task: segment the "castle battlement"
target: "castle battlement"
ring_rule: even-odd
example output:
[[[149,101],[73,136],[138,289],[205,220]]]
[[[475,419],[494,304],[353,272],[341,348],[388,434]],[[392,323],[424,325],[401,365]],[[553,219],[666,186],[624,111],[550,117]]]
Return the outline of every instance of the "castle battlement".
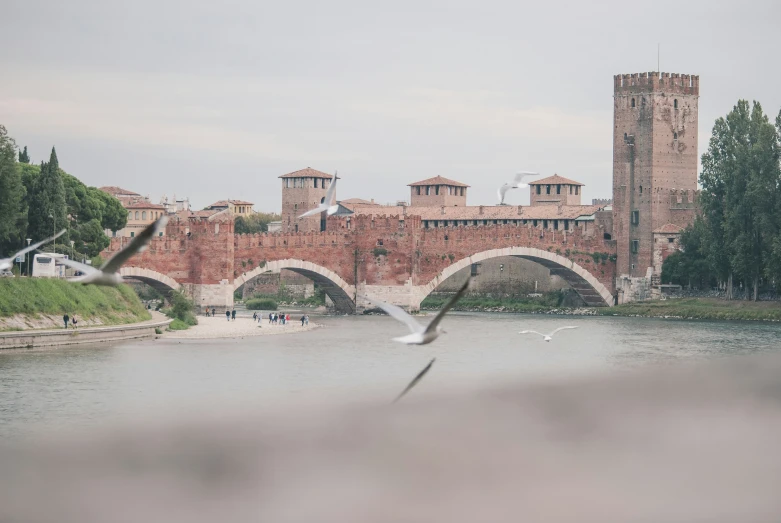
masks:
[[[614,95],[646,93],[651,92],[661,92],[675,94],[699,95],[699,76],[695,75],[661,72],[642,72],[644,73],[624,74],[614,75]]]

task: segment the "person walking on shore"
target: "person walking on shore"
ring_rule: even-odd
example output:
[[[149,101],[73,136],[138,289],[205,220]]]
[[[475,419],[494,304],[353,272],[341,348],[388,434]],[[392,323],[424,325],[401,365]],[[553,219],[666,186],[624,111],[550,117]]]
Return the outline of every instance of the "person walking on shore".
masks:
[[[71,320],[72,327],[75,329],[77,328],[77,319],[74,315]]]
[[[70,319],[69,315],[66,313],[65,315],[64,313],[63,319],[65,327],[63,328],[67,329],[68,327],[68,323]]]
[[[302,315],[300,321],[301,321],[301,325],[303,328],[305,324],[306,316],[304,315]]]
[[[232,320],[236,321],[235,320],[236,316],[236,312],[234,308],[231,312],[231,316]]]
[[[231,317],[231,315],[230,311],[226,309],[226,313],[225,311],[227,321],[230,321]]]
[[[214,308],[212,308],[212,317],[216,317],[216,309]]]

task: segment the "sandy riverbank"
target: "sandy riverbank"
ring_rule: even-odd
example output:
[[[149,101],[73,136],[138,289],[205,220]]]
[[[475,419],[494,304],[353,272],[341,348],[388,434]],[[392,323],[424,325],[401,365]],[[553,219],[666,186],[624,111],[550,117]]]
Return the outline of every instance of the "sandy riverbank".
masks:
[[[272,326],[265,318],[260,324],[250,318],[239,317],[229,322],[223,317],[208,317],[198,316],[199,324],[183,331],[175,331],[165,332],[164,337],[174,339],[194,339],[227,338],[295,333],[311,330],[320,326],[310,321],[309,325],[302,327],[300,321],[292,321],[286,325],[277,324]]]

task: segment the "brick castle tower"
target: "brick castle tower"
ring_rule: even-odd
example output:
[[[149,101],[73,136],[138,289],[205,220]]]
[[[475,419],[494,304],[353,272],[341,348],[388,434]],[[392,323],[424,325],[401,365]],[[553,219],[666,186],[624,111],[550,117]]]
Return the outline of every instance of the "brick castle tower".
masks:
[[[653,265],[653,232],[669,223],[685,226],[691,215],[684,219],[676,210],[672,195],[685,191],[695,192],[697,185],[698,151],[698,113],[699,77],[694,75],[647,72],[649,73],[614,75],[613,201],[613,222],[614,238],[617,243],[617,276],[643,277]]]
[[[282,232],[313,232],[325,230],[325,220],[323,216],[319,215],[312,216],[299,220],[298,216],[320,204],[324,198],[333,176],[308,167],[307,168],[280,176],[282,183],[282,210],[281,214]]]

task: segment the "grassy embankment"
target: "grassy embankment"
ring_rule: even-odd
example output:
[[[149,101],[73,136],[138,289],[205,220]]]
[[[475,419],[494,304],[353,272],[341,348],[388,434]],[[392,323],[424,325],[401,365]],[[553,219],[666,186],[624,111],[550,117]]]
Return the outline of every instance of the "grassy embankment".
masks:
[[[525,312],[544,312],[561,307],[563,293],[557,292],[550,292],[538,297],[508,298],[492,298],[477,296],[465,296],[455,305],[454,310],[461,311],[478,311]],[[421,309],[435,310],[440,308],[450,299],[450,295],[444,294],[440,295],[429,295],[421,302]]]
[[[134,323],[151,319],[151,316],[132,289],[125,285],[113,288],[74,284],[62,280],[43,278],[0,278],[0,330],[18,330],[20,327],[10,327],[2,320],[23,315],[30,325],[41,324],[40,328],[46,328],[46,315],[59,319],[66,313],[70,316],[76,316],[84,327],[90,324],[112,325]]]
[[[737,300],[730,301],[712,298],[680,298],[661,301],[646,301],[596,309],[599,314],[605,316],[631,316],[654,317],[667,317],[693,319],[726,320],[777,321],[781,321],[781,302],[757,302]]]

